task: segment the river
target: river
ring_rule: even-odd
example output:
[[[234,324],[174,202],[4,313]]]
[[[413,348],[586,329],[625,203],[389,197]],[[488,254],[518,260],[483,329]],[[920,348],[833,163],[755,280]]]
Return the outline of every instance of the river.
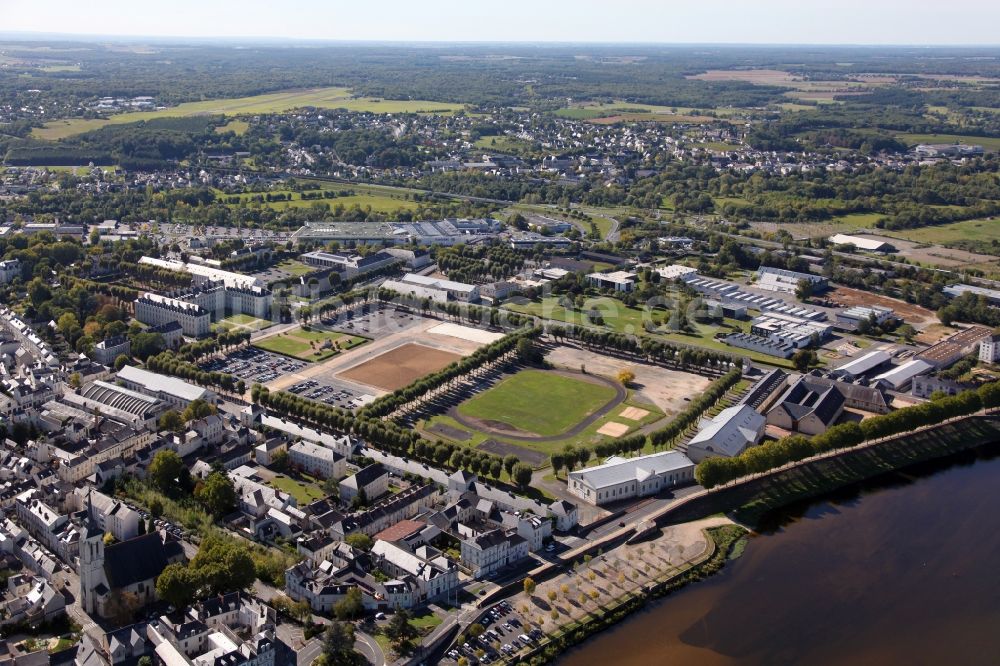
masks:
[[[807,504],[790,507],[765,518],[743,554],[716,576],[675,593],[572,650],[557,662],[558,666],[702,665],[706,666],[804,664],[815,666],[839,664],[999,664],[1000,658],[1000,446],[988,453],[981,451],[895,473]]]

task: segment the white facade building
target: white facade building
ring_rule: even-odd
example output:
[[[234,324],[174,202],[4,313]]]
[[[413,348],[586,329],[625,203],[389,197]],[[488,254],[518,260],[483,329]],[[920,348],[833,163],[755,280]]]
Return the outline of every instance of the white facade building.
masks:
[[[135,319],[150,326],[157,326],[173,322],[180,324],[186,337],[201,337],[209,334],[211,325],[211,312],[199,306],[183,301],[151,293],[147,293],[135,301]]]
[[[568,491],[588,504],[597,505],[655,494],[665,489],[693,482],[695,464],[680,451],[666,451],[632,458],[611,457],[604,464],[571,472],[568,478]]]

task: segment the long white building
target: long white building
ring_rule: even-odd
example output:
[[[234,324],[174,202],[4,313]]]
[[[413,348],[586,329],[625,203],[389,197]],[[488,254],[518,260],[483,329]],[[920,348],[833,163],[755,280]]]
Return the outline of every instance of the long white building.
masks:
[[[677,451],[667,451],[633,458],[610,457],[604,464],[581,470],[570,472],[568,479],[568,491],[591,505],[601,505],[632,498],[655,494],[664,489],[693,482],[695,465],[687,456]]]
[[[184,409],[192,402],[199,399],[214,404],[216,396],[211,390],[194,385],[177,378],[147,371],[127,364],[118,372],[117,379],[124,384],[126,388],[155,397],[176,408]]]
[[[406,275],[398,280],[386,280],[381,287],[403,294],[421,298],[427,297],[439,302],[450,300],[473,303],[480,299],[479,286],[420,275],[411,273]]]

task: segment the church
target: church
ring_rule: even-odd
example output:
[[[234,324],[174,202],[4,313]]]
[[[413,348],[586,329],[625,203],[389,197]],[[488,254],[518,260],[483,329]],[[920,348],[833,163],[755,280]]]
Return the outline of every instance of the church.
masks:
[[[80,592],[80,602],[84,612],[106,618],[114,616],[121,609],[137,609],[156,600],[155,582],[160,573],[168,564],[185,561],[185,556],[181,543],[175,540],[165,541],[158,532],[138,536],[121,542],[105,545],[104,532],[90,520],[81,536],[79,558]]]

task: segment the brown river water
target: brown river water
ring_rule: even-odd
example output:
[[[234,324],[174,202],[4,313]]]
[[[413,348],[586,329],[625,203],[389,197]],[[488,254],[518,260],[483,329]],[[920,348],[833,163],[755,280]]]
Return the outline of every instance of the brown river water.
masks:
[[[986,450],[905,470],[809,503],[789,507],[765,518],[742,556],[715,576],[665,598],[573,649],[555,663],[559,666],[703,665],[708,666],[805,664],[809,666],[887,664],[1000,664],[1000,445]]]

